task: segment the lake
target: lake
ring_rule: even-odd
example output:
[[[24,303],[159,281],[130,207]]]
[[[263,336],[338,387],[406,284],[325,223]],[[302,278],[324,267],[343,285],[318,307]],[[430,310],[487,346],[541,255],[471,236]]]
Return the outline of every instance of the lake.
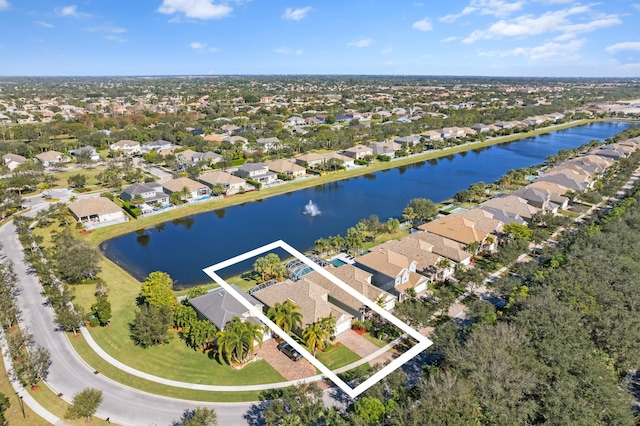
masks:
[[[509,170],[541,164],[546,157],[563,149],[571,149],[595,139],[603,140],[629,127],[629,123],[599,122],[461,153],[438,159],[369,174],[272,197],[262,200],[181,218],[103,242],[100,247],[106,256],[142,281],[150,272],[158,270],[169,273],[178,287],[188,286],[209,282],[209,278],[202,272],[203,268],[271,242],[281,239],[301,251],[312,249],[316,239],[344,233],[362,218],[377,215],[382,222],[391,217],[400,217],[403,209],[412,198],[427,198],[437,202],[450,198],[457,192],[478,181],[489,183],[495,181]],[[252,261],[221,271],[222,277],[229,277],[251,268]],[[311,200],[321,213],[315,216],[304,214],[305,207]]]

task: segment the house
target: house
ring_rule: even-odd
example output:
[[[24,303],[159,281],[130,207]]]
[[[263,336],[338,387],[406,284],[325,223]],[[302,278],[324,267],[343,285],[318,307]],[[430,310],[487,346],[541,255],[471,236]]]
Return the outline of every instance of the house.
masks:
[[[68,151],[70,154],[77,157],[79,155],[83,154],[88,153],[89,157],[91,161],[98,161],[100,158],[100,156],[94,147],[87,145],[77,149]]]
[[[298,177],[306,175],[306,168],[294,162],[289,160],[280,159],[267,163],[268,169],[273,172],[278,174],[282,174],[294,177]]]
[[[384,142],[375,142],[369,145],[375,155],[386,155],[394,158],[396,151],[402,150],[402,146],[396,142],[390,141]]]
[[[189,130],[189,134],[190,133],[195,136],[205,137],[205,133],[203,129],[199,128],[198,128],[196,129]]]
[[[227,142],[232,144],[235,146],[241,146],[243,150],[246,149],[248,143],[248,139],[241,136],[227,136],[222,139],[223,142]]]
[[[223,288],[217,288],[205,294],[188,300],[196,311],[199,319],[206,319],[215,325],[219,330],[223,330],[226,324],[235,317],[239,317],[243,321],[248,321],[258,325],[262,325],[261,321],[255,316],[240,302]],[[235,285],[231,285],[232,288],[242,295],[242,297],[261,312],[265,306],[253,297],[245,292]]]
[[[467,246],[473,243],[478,243],[481,248],[484,245],[490,233],[488,231],[480,229],[474,221],[463,217],[450,215],[421,225],[417,228],[456,241]]]
[[[619,147],[612,145],[604,145],[593,150],[588,153],[592,154],[597,155],[609,158],[616,160],[620,158],[628,155],[625,150]]]
[[[215,171],[201,175],[198,179],[201,182],[212,188],[216,185],[223,185],[226,190],[226,195],[232,195],[244,191],[248,186],[245,180],[226,172],[220,171]]]
[[[162,187],[159,183],[153,182],[148,183],[135,183],[124,188],[120,195],[120,199],[131,202],[136,195],[140,195],[144,200],[145,204],[150,205],[155,203],[159,203],[166,206],[169,202],[169,195],[163,191]]]
[[[142,144],[140,153],[144,154],[155,150],[159,152],[166,149],[170,149],[172,147],[172,143],[168,141],[160,139],[155,141]]]
[[[138,142],[130,140],[121,140],[110,145],[110,149],[115,152],[121,152],[127,155],[139,154],[141,151],[141,144]]]
[[[480,123],[476,124],[475,124],[470,128],[479,133],[487,133],[490,131],[490,127],[488,125]]]
[[[429,251],[449,260],[454,263],[450,267],[441,271],[441,277],[445,278],[453,273],[455,264],[468,265],[471,263],[472,253],[467,252],[465,245],[441,236],[427,232],[418,231],[404,238],[408,240],[412,239],[419,240],[421,249]]]
[[[558,204],[551,202],[551,197],[548,191],[534,188],[528,185],[512,193],[512,195],[525,199],[531,205],[546,212],[551,212],[556,213],[560,206]],[[564,198],[564,208],[568,203],[568,199]]]
[[[396,298],[387,292],[371,284],[372,274],[356,267],[352,265],[347,264],[336,268],[330,268],[329,272],[344,283],[374,303],[379,303],[385,310],[391,310],[395,304]],[[305,276],[306,279],[324,288],[328,293],[328,301],[342,309],[348,313],[360,319],[364,319],[364,314],[369,308],[355,297],[320,274],[314,271]]]
[[[198,152],[189,149],[185,149],[185,150],[179,152],[175,154],[179,162],[183,164],[190,164],[195,163],[193,160],[194,155],[198,155]]]
[[[546,173],[536,181],[541,181],[552,182],[568,188],[576,192],[583,192],[591,186],[594,178],[588,173],[583,170],[580,172],[577,170],[569,168],[554,168]]]
[[[192,162],[195,164],[202,162],[206,163],[206,164],[210,165],[218,163],[222,160],[222,156],[214,152],[207,151],[209,152],[199,152],[195,153],[192,157]]]
[[[277,175],[269,170],[267,165],[264,163],[246,163],[241,165],[235,173],[235,175],[245,179],[250,179],[259,182],[264,185],[271,184],[277,180]]]
[[[276,137],[271,137],[267,138],[259,138],[256,140],[256,144],[260,150],[261,149],[267,152],[275,150],[279,148],[281,144],[280,140]]]
[[[319,285],[309,280],[305,277],[297,281],[287,280],[266,287],[253,292],[252,296],[264,303],[267,307],[272,307],[278,302],[282,303],[286,300],[290,300],[293,304],[299,307],[302,315],[302,328],[304,329],[309,325],[329,316],[333,316],[336,320],[336,335],[351,328],[353,316],[337,306],[329,302],[328,291]],[[294,330],[295,332],[299,333],[303,330]]]
[[[568,205],[569,199],[566,195],[570,190],[569,188],[563,186],[553,182],[545,181],[541,181],[537,180],[526,186],[529,188],[531,188],[548,193],[550,197],[550,201],[558,205],[562,209],[566,209]]]
[[[25,163],[27,160],[26,158],[22,156],[17,154],[13,154],[9,153],[10,154],[5,154],[2,156],[3,164],[7,167],[12,171],[18,167],[19,166]]]
[[[242,130],[242,127],[236,125],[230,124],[226,124],[221,126],[221,130],[225,133],[230,135],[231,134]]]
[[[442,128],[441,133],[443,138],[448,138],[445,136],[447,133],[449,138],[456,138],[465,137],[466,135],[465,131],[463,129],[456,127],[452,127],[448,128]]]
[[[404,238],[399,240],[390,240],[377,246],[378,247],[402,254],[408,258],[416,261],[416,272],[425,276],[432,282],[440,278],[438,269],[436,265],[443,257],[430,250],[430,247],[426,246],[424,242],[417,239],[410,239]]]
[[[513,127],[511,123],[509,122],[497,122],[493,124],[499,129],[510,129]]]
[[[101,224],[114,223],[128,221],[121,208],[112,201],[104,197],[93,197],[91,198],[84,198],[69,204],[68,207],[73,216],[79,222],[89,226],[93,226]]]
[[[291,116],[285,121],[284,126],[289,128],[303,126],[307,125],[307,123],[304,118],[303,118],[299,116]]]
[[[427,277],[421,275],[416,272],[417,262],[404,255],[388,249],[379,247],[374,247],[370,252],[356,259],[355,265],[360,268],[373,274],[372,283],[376,286],[397,297],[401,301],[406,297],[406,293],[409,288],[413,288],[418,293],[425,291],[427,287],[428,281]]]
[[[493,218],[499,220],[504,224],[514,223],[521,224],[526,224],[526,221],[520,216],[516,213],[512,213],[501,209],[487,206],[481,206],[477,208],[482,210],[492,215]]]
[[[36,155],[35,158],[42,163],[44,167],[49,167],[58,164],[66,162],[70,160],[70,158],[59,152],[55,151],[48,151]]]
[[[411,135],[409,136],[399,137],[394,139],[394,142],[401,144],[405,144],[408,146],[413,146],[419,143],[421,138],[420,135]]]
[[[179,177],[181,178],[171,179],[163,183],[162,185],[166,192],[170,195],[174,193],[182,193],[183,188],[187,188],[189,195],[186,197],[195,200],[200,199],[210,195],[210,191],[209,187],[201,183],[185,177]]]
[[[480,204],[478,208],[483,208],[487,207],[493,209],[503,210],[521,217],[525,220],[530,221],[532,216],[542,210],[531,205],[524,199],[515,195],[508,195],[504,196],[494,197]]]
[[[355,166],[354,159],[336,152],[332,152],[324,154],[323,155],[326,161],[327,162],[332,159],[339,160],[344,167],[351,167]]]
[[[437,141],[442,140],[442,138],[441,133],[433,130],[427,130],[419,135],[427,141]]]
[[[296,163],[304,167],[316,168],[326,162],[326,157],[323,155],[311,152],[313,153],[304,154],[296,158],[295,159]]]
[[[369,147],[360,144],[353,147],[346,149],[342,152],[345,156],[355,159],[362,160],[368,156],[373,156],[373,150]]]

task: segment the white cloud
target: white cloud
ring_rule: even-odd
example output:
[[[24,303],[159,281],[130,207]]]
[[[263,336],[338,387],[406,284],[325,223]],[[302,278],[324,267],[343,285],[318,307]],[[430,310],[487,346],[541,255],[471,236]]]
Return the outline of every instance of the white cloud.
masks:
[[[219,51],[219,48],[213,47],[208,47],[208,43],[198,42],[193,42],[188,45],[192,48],[192,49],[200,51],[206,51],[214,53]]]
[[[390,46],[386,46],[380,53],[384,55],[389,54],[393,52],[393,48]]]
[[[372,45],[374,41],[370,38],[361,38],[347,43],[348,46],[351,46],[361,48],[367,47]]]
[[[293,9],[295,8],[286,8],[282,18],[288,20],[292,20],[297,21],[301,20],[306,16],[308,12],[312,10],[311,5],[306,7],[300,8]]]
[[[440,21],[448,23],[454,22],[461,17],[474,13],[477,13],[481,15],[490,15],[498,17],[505,17],[522,9],[526,2],[523,0],[513,2],[501,0],[471,0],[468,6],[463,9],[459,14],[450,14],[439,18]]]
[[[459,37],[455,36],[451,36],[441,40],[441,42],[450,42],[455,41],[459,39]]]
[[[205,20],[210,19],[218,19],[226,17],[234,10],[226,4],[214,4],[212,0],[163,0],[163,4],[158,8],[158,12],[168,15],[178,13],[183,13],[188,18],[193,18]]]
[[[301,49],[297,49],[295,52],[296,55],[301,55],[305,52]]]
[[[417,30],[427,32],[425,31],[430,31],[434,28],[429,18],[426,17],[416,22],[412,25],[413,28]]]
[[[539,61],[556,59],[560,58],[564,60],[578,60],[580,57],[578,53],[584,44],[586,40],[582,39],[578,40],[573,40],[564,44],[553,42],[549,42],[539,46],[529,47],[520,47],[506,51],[480,51],[478,56],[489,57],[498,57],[521,56],[531,61]]]
[[[51,24],[43,21],[34,21],[34,23],[43,27],[48,28],[52,28],[55,26]]]
[[[77,5],[69,5],[71,6],[67,6],[60,8],[62,9],[56,9],[56,13],[61,16],[66,17],[66,16],[70,17],[79,18],[85,18],[90,16],[89,14],[80,12],[77,9]]]
[[[617,43],[607,47],[606,50],[607,52],[614,53],[625,50],[640,50],[640,41],[636,42],[625,42]]]
[[[281,47],[273,50],[274,53],[283,54],[288,54],[292,53],[292,49],[291,49],[287,47]]]
[[[640,11],[640,4],[636,3],[631,5],[631,6],[637,10]]]
[[[118,34],[126,33],[128,31],[124,28],[120,27],[115,27],[108,25],[104,25],[106,26],[90,27],[86,29],[87,31],[96,32],[102,32]]]
[[[624,70],[629,70],[633,71],[636,70],[640,70],[640,63],[630,63],[626,64],[621,64],[616,68]]]
[[[124,42],[128,41],[124,38],[119,36],[113,35],[106,35],[104,38],[111,41]]]
[[[4,10],[9,8],[10,5],[8,1],[6,0],[0,0],[0,10]]]
[[[525,37],[538,35],[550,32],[559,32],[564,33],[562,39],[569,39],[578,34],[623,23],[616,15],[593,16],[591,21],[574,25],[568,18],[574,15],[590,14],[590,10],[589,6],[577,6],[569,8],[545,13],[537,17],[533,17],[530,15],[525,15],[517,17],[511,20],[501,20],[491,25],[486,30],[475,30],[468,37],[464,39],[464,43],[470,43],[484,39],[492,39],[504,37]]]

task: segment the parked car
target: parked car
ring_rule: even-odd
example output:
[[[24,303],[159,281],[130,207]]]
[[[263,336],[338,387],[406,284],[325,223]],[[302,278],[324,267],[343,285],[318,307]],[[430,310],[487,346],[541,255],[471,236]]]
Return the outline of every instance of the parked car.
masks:
[[[277,348],[291,359],[291,360],[296,361],[300,360],[303,356],[288,343],[284,341],[279,344],[278,344]]]

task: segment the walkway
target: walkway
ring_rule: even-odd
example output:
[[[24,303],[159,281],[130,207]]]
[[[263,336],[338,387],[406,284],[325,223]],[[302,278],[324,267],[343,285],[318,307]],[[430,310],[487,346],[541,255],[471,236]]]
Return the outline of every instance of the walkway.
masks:
[[[349,349],[364,358],[374,354],[379,353],[380,349],[379,347],[354,331],[350,329],[336,336],[336,341],[341,343]],[[391,352],[384,352],[372,360],[370,364],[373,365],[391,360],[393,356]]]

